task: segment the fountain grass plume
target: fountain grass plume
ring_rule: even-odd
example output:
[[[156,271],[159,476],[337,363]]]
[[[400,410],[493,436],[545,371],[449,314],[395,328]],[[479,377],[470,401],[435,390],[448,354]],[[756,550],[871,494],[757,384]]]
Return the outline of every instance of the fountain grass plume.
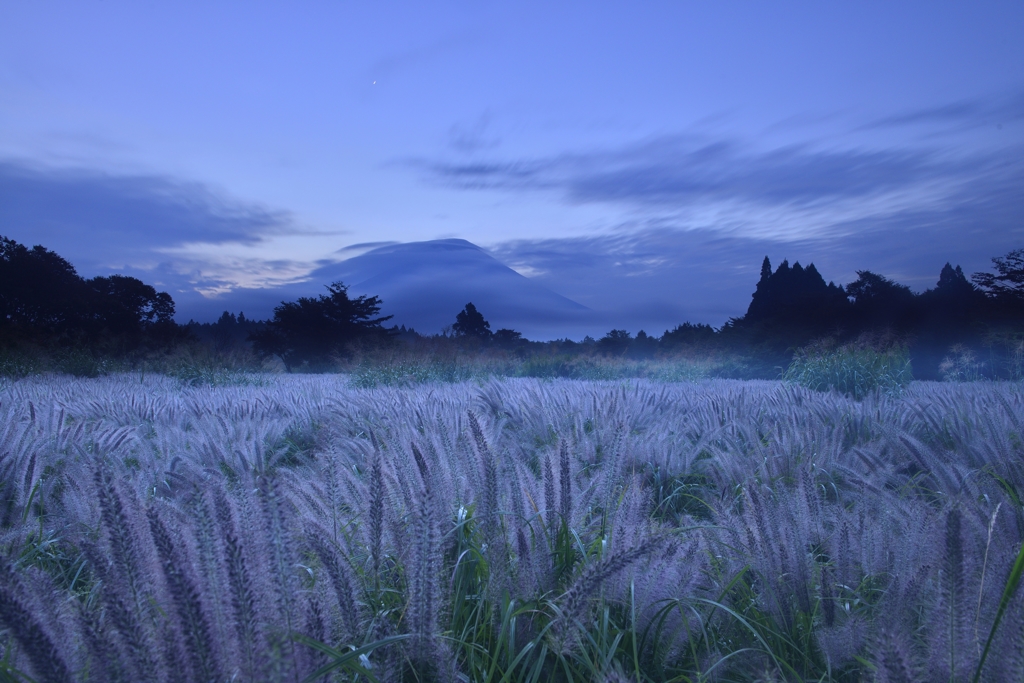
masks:
[[[222,490],[216,490],[214,496],[214,502],[222,543],[222,560],[225,566],[228,578],[229,596],[233,617],[233,624],[241,651],[243,671],[251,676],[255,674],[257,651],[259,645],[258,606],[255,587],[242,545],[239,540],[233,514],[227,499]]]
[[[903,633],[882,631],[876,637],[876,657],[875,680],[879,683],[926,683],[921,677],[915,664],[911,646],[907,642]]]
[[[571,628],[578,625],[585,612],[588,600],[598,597],[597,592],[605,581],[630,565],[668,545],[674,543],[674,539],[665,534],[649,536],[633,546],[614,552],[587,567],[571,585],[558,601],[558,627],[554,634],[566,645],[565,639]]]
[[[963,668],[962,660],[965,654],[957,649],[961,644],[961,627],[965,617],[964,603],[965,595],[964,543],[962,533],[962,513],[955,506],[946,513],[945,540],[942,567],[942,595],[946,610],[946,626],[948,641],[949,675],[956,678],[958,669]]]
[[[554,520],[556,506],[554,476],[550,453],[543,458],[543,479],[544,501],[545,510],[544,519],[545,524],[550,527],[555,523]]]
[[[353,585],[355,581],[347,564],[320,534],[315,528],[308,528],[305,536],[308,543],[329,578],[337,600],[342,623],[344,627],[344,632],[343,636],[346,641],[353,642],[357,640],[360,632],[360,608],[353,590]]]
[[[375,442],[372,462],[370,468],[368,521],[370,570],[376,589],[379,589],[379,574],[381,565],[383,548],[384,516],[384,506],[385,500],[384,481],[382,469],[382,456],[378,447]]]
[[[150,507],[147,512],[148,521],[178,623],[178,628],[184,639],[185,646],[195,679],[210,681],[222,679],[222,674],[218,671],[217,654],[213,650],[212,630],[204,610],[195,578],[189,575],[190,565],[182,562],[167,529],[154,508]]]
[[[21,601],[28,593],[16,571],[6,561],[0,560],[0,621],[24,652],[38,680],[57,683],[70,683],[73,679],[69,667],[52,639],[27,605]]]
[[[573,502],[572,504],[572,491],[571,468],[568,445],[564,439],[560,443],[559,455],[560,469],[559,481],[560,485],[559,507],[563,525],[571,526]]]
[[[439,670],[442,666],[440,652],[436,641],[438,612],[441,601],[438,572],[440,539],[435,508],[436,502],[426,461],[416,444],[412,442],[411,450],[419,470],[422,482],[415,525],[416,529],[410,561],[412,573],[409,586],[408,611],[409,628],[413,636],[410,645],[410,658],[423,672]]]

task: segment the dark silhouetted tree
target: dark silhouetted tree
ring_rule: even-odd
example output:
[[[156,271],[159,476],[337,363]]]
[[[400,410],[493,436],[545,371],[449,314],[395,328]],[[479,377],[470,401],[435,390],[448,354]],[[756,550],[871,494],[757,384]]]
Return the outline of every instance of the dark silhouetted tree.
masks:
[[[762,376],[777,376],[777,368],[789,362],[794,349],[804,346],[814,339],[834,334],[846,324],[851,305],[843,288],[831,282],[826,283],[813,264],[804,269],[798,262],[792,266],[785,259],[773,273],[767,256],[762,263],[760,278],[745,316],[731,320],[722,326],[717,340],[730,347],[752,351],[763,369]]]
[[[654,356],[658,347],[658,342],[657,338],[649,336],[644,330],[640,330],[630,345],[628,353],[631,357],[638,358],[649,358]]]
[[[633,339],[627,330],[614,329],[609,332],[597,342],[597,348],[601,353],[617,356],[624,355],[628,350]]]
[[[494,332],[491,338],[492,343],[501,348],[510,349],[520,347],[526,342],[523,338],[521,333],[512,329],[506,328],[501,328]]]
[[[996,274],[986,273],[975,273],[970,277],[986,294],[985,332],[985,344],[992,355],[987,365],[996,372],[1008,371],[1005,376],[1018,377],[1023,373],[1021,357],[1024,346],[1024,249],[1017,249],[1002,257],[996,257],[992,259]]]
[[[321,295],[317,298],[303,297],[294,302],[284,302],[274,309],[274,316],[265,329],[251,334],[249,338],[256,353],[279,356],[289,371],[304,365],[311,369],[323,369],[335,358],[350,357],[352,345],[369,341],[383,341],[388,338],[388,332],[380,324],[393,316],[375,317],[379,312],[381,301],[377,296],[349,299],[347,287],[339,281],[327,286],[330,295]]]
[[[975,293],[976,289],[965,277],[959,264],[954,269],[948,261],[940,272],[940,276],[934,291],[941,293],[943,296],[954,297],[970,297]]]
[[[225,310],[217,322],[210,326],[215,349],[219,351],[225,351],[232,347],[236,337],[235,332],[244,325],[244,314],[240,314],[241,320],[233,314]]]
[[[686,322],[663,334],[660,341],[662,346],[667,349],[672,349],[684,347],[706,347],[712,345],[716,340],[716,332],[714,328],[705,324],[695,324]]]
[[[30,336],[44,335],[50,337],[67,335],[84,323],[82,314],[87,306],[86,293],[82,280],[70,263],[55,253],[37,245],[31,249],[5,237],[0,237],[0,323],[9,335]]]
[[[885,329],[900,332],[912,331],[920,321],[915,300],[915,294],[906,286],[867,270],[857,271],[858,279],[846,286],[846,291],[853,303],[853,319],[857,328],[862,331],[879,331]]]
[[[134,349],[145,341],[172,342],[181,338],[173,318],[175,309],[172,297],[133,277],[118,275],[82,279],[70,263],[55,253],[37,245],[30,249],[8,238],[0,237],[0,333],[8,341],[26,341],[47,346],[83,346],[122,351]]]
[[[791,267],[785,259],[773,274],[769,260],[766,256],[761,269],[761,276],[744,319],[747,323],[766,322],[801,329],[810,328],[814,331],[823,331],[835,325],[847,309],[846,291],[832,282],[826,283],[813,264],[804,269],[798,262]]]
[[[91,291],[93,320],[98,332],[106,334],[134,336],[142,333],[151,325],[170,323],[173,319],[175,307],[170,295],[165,292],[158,293],[154,288],[133,277],[118,275],[112,275],[105,277],[96,277],[85,282]]]
[[[217,351],[222,353],[231,351],[242,352],[249,348],[248,338],[254,333],[264,330],[267,322],[250,320],[241,311],[236,317],[232,312],[224,311],[218,320],[212,323],[199,323],[190,320],[186,327],[197,340],[210,345]]]
[[[926,324],[950,327],[960,327],[974,323],[983,317],[986,301],[985,294],[966,279],[959,265],[954,268],[947,262],[942,269],[935,287],[924,292],[917,298]]]
[[[916,297],[916,306],[919,312],[911,352],[915,375],[919,379],[940,379],[939,365],[954,346],[972,346],[985,334],[984,321],[989,312],[989,304],[984,293],[969,282],[958,265],[955,269],[949,262],[942,269],[935,287],[927,290]]]
[[[1024,303],[1024,249],[1018,249],[1010,252],[1005,256],[991,259],[998,274],[984,273],[975,273],[971,276],[973,281],[990,296],[1009,300],[1015,303]]]
[[[465,308],[456,317],[456,322],[452,325],[452,329],[455,334],[460,337],[467,337],[483,339],[487,339],[491,337],[490,324],[476,308],[471,302],[466,304]]]

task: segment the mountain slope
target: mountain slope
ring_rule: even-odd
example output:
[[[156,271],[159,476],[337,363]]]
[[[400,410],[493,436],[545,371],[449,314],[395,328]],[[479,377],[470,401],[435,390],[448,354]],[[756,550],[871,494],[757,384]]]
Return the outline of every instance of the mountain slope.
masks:
[[[519,274],[468,241],[457,238],[383,246],[342,262],[322,267],[311,274],[312,281],[326,283],[340,280],[349,285],[352,295],[377,295],[383,300],[382,313],[395,315],[392,322],[414,328],[421,333],[435,333],[452,324],[466,303],[472,302],[491,324],[492,331],[504,327],[516,329],[529,338],[547,338],[567,332],[588,321],[590,309],[556,293]]]

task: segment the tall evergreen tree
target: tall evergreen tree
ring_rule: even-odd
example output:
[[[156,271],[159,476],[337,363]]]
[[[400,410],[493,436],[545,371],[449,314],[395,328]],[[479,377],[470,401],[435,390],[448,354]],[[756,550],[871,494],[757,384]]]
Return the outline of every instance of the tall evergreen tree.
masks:
[[[766,255],[763,261],[760,273],[760,279],[758,283],[759,288],[762,284],[766,284],[772,275],[771,264],[768,256]]]
[[[968,347],[976,343],[985,333],[984,322],[989,313],[990,306],[983,292],[977,288],[967,279],[959,265],[955,269],[948,261],[942,268],[936,286],[915,297],[915,306],[918,311],[911,352],[915,376],[919,379],[940,379],[939,365],[955,345]]]
[[[490,324],[476,308],[472,302],[466,304],[465,308],[456,317],[456,322],[452,327],[453,332],[458,336],[483,339],[487,339],[491,337]]]
[[[748,323],[763,323],[783,325],[796,328],[809,328],[823,331],[836,323],[847,307],[846,295],[842,288],[831,282],[827,284],[812,263],[806,269],[797,262],[791,267],[786,259],[773,274],[769,260],[766,256],[761,269],[761,276],[744,319]]]

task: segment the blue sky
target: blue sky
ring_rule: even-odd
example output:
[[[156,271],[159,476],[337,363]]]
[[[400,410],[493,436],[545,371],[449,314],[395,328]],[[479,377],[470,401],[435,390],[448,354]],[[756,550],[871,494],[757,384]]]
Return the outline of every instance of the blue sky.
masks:
[[[368,3],[0,2],[0,234],[56,250],[87,275],[124,271],[171,292],[187,320],[202,295],[230,307],[239,287],[274,287],[301,280],[317,267],[359,253],[350,244],[459,237],[470,240],[545,286],[606,314],[610,326],[659,332],[683,320],[718,324],[745,311],[763,258],[815,263],[826,278],[845,284],[866,268],[921,289],[932,286],[946,260],[974,273],[1024,242],[1024,8],[1021,2]]]

